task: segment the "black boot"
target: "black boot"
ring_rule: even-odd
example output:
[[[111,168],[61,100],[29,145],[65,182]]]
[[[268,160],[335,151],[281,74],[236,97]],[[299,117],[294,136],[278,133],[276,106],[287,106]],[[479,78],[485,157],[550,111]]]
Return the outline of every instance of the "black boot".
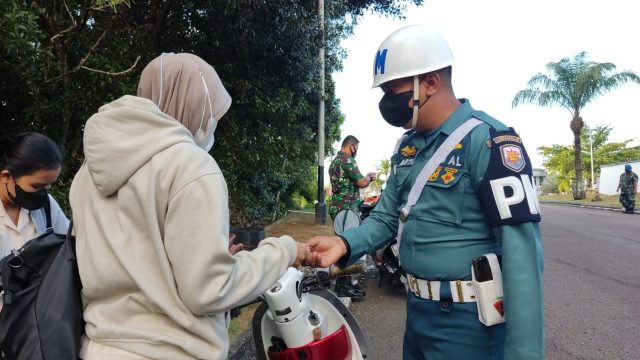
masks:
[[[336,279],[336,284],[335,288],[336,294],[340,297],[350,297],[354,299],[362,299],[365,295],[364,291],[356,289],[351,283],[351,278],[349,275],[347,276],[340,277]]]
[[[351,282],[351,287],[353,290],[353,291],[357,293],[362,294],[362,298],[363,297],[366,295],[366,291],[365,291],[361,281],[352,279]]]

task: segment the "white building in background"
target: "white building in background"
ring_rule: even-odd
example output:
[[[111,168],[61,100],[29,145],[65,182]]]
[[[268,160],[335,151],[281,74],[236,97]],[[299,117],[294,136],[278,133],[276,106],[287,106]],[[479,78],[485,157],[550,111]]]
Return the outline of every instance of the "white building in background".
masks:
[[[541,187],[547,176],[547,172],[543,169],[538,168],[534,168],[533,167],[532,172],[534,183],[534,185],[536,189],[538,194],[541,194],[542,190],[541,191]]]
[[[636,174],[640,174],[640,160],[635,161],[624,163],[600,166],[600,175],[598,184],[599,193],[605,195],[614,195],[617,193],[616,190],[619,182],[620,176],[624,171],[624,165],[629,163],[632,167],[632,171],[636,173]]]

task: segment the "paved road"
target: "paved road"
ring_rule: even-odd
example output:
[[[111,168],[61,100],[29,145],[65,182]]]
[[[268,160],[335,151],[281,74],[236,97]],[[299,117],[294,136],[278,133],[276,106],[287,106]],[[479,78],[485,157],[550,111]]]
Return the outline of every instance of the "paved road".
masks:
[[[547,347],[546,358],[563,360],[582,359],[640,359],[640,216],[608,211],[542,204],[543,221],[542,225],[545,255],[545,310]],[[403,296],[384,289],[378,289],[374,281],[367,281],[368,296],[365,301],[354,303],[353,310],[368,338],[370,351],[375,359],[401,359],[401,352],[405,305]]]
[[[402,356],[402,342],[405,324],[406,296],[404,290],[391,288],[386,286],[378,287],[377,280],[372,277],[376,274],[372,272],[367,274],[364,285],[367,295],[363,300],[353,302],[351,309],[366,336],[370,359],[377,360],[400,360]]]
[[[640,216],[622,214],[618,212],[542,204],[543,219],[542,228],[544,240],[545,262],[545,309],[547,346],[546,358],[556,360],[593,359],[637,360],[640,355]],[[370,273],[366,283],[367,296],[365,300],[353,304],[352,311],[358,320],[368,340],[370,359],[401,360],[402,339],[405,317],[405,298],[402,292],[377,287]]]
[[[547,354],[549,359],[640,359],[640,216],[607,211],[547,205],[542,208],[545,257],[545,291]]]

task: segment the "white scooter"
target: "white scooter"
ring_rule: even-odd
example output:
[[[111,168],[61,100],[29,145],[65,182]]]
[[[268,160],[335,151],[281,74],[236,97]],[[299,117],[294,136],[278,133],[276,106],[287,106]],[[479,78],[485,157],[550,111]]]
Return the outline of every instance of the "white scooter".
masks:
[[[308,271],[304,273],[294,268],[289,268],[286,274],[281,278],[262,295],[263,302],[256,311],[253,318],[253,334],[258,360],[295,360],[300,359],[355,360],[366,359],[368,354],[365,339],[355,318],[340,299],[326,288],[330,279],[328,273]]]

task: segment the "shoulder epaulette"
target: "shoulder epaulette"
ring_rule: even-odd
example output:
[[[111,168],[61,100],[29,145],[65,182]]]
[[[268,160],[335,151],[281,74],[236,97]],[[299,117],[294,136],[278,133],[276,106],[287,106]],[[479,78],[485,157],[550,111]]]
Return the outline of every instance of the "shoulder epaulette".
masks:
[[[478,112],[474,112],[473,116],[481,120],[490,126],[498,131],[506,131],[510,128],[498,120],[481,111],[476,111]]]

